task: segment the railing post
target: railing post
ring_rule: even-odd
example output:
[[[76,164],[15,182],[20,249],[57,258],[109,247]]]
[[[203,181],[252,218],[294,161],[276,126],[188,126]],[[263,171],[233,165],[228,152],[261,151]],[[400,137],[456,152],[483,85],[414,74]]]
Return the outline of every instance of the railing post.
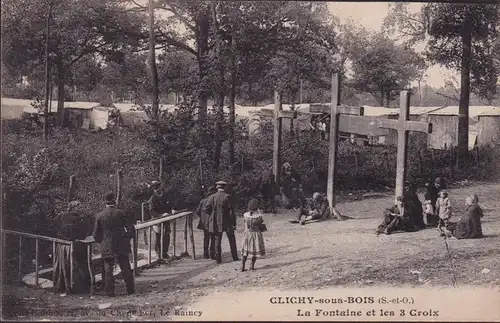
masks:
[[[145,205],[144,201],[141,205],[141,221],[144,222],[145,220]]]
[[[19,239],[19,245],[18,264],[19,268],[18,269],[18,281],[21,282],[22,282],[22,260],[23,262],[22,255],[22,237],[20,234]]]
[[[35,240],[35,286],[38,287],[39,285],[39,241],[37,237]]]
[[[73,254],[74,248],[73,241],[71,241],[70,244],[70,256],[69,254],[70,262],[70,285],[69,287],[70,291],[73,290],[74,283],[73,278]]]
[[[148,252],[148,265],[151,265],[151,251],[152,237],[151,230],[152,232],[152,228],[150,225],[149,230],[149,235]]]
[[[138,267],[137,269],[138,263],[138,241],[139,235],[138,231],[135,231],[134,241],[133,248],[134,261],[133,266],[134,275],[137,276],[138,274]]]
[[[158,257],[158,261],[159,263],[162,258],[163,260],[163,252],[164,234],[164,225],[162,222],[160,225],[160,253]]]
[[[172,231],[173,249],[173,256],[175,259],[176,253],[176,219],[174,219],[172,224]]]
[[[52,246],[52,259],[53,269],[53,273],[55,270],[55,261],[56,247],[56,243],[57,242],[53,241]]]
[[[91,295],[94,295],[95,291],[95,278],[92,267],[92,244],[88,243],[90,244],[87,244],[87,257],[88,265],[90,280],[90,291]]]
[[[188,249],[188,215],[185,216],[184,231],[184,249],[183,256],[187,257],[189,256]]]
[[[194,260],[196,259],[195,252],[195,245],[193,227],[193,216],[192,212],[189,216],[189,231],[191,244],[192,250],[192,259]]]

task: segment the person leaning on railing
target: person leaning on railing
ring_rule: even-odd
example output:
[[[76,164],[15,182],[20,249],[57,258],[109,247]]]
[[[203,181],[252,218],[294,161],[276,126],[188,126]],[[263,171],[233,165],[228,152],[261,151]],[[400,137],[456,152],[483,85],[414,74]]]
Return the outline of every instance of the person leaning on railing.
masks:
[[[134,279],[129,259],[129,254],[131,250],[130,240],[135,237],[135,229],[132,219],[123,211],[117,208],[115,201],[116,199],[114,193],[108,193],[105,197],[106,208],[95,216],[95,220],[93,234],[95,241],[99,243],[101,248],[102,259],[104,259],[104,281],[106,294],[111,297],[115,296],[113,270],[116,259],[121,270],[122,277],[125,281],[128,295],[135,294]]]
[[[88,270],[87,257],[87,250],[85,245],[74,241],[85,239],[90,232],[91,227],[87,218],[82,214],[79,201],[71,201],[66,212],[59,214],[53,221],[54,232],[57,238],[73,241],[73,259],[75,264],[74,271],[76,272],[73,292],[79,292],[88,291],[90,287],[90,275]],[[70,245],[57,243],[54,258],[55,266],[53,272],[53,280],[54,292],[69,292],[71,287],[70,274]]]
[[[157,181],[154,181],[150,184],[153,190],[153,194],[148,201],[151,218],[157,218],[162,216],[166,213],[171,214],[174,212],[168,196],[163,190],[161,183]],[[169,259],[168,251],[170,243],[170,234],[171,230],[170,226],[170,222],[166,222],[156,226],[153,226],[153,230],[155,231],[155,250],[159,259]],[[162,249],[161,247],[161,226],[163,226],[163,243]],[[162,250],[163,254],[160,256],[161,248]]]

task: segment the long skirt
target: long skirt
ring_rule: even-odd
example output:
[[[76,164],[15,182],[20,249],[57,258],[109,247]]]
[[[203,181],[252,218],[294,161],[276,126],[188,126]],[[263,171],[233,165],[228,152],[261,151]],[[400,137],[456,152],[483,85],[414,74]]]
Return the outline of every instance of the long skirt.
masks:
[[[263,236],[261,232],[254,232],[244,231],[244,237],[242,243],[242,250],[241,252],[243,257],[257,257],[264,256],[266,252],[265,253],[265,248]]]
[[[53,287],[55,293],[65,292],[69,292],[71,287],[70,272],[70,245],[57,244],[56,247],[55,262],[55,266],[53,270]]]

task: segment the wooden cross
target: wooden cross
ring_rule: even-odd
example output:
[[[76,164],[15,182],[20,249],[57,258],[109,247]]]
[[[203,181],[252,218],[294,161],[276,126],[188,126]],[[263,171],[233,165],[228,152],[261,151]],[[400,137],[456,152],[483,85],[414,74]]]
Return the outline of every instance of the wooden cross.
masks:
[[[273,156],[273,172],[276,178],[276,183],[279,188],[280,182],[281,152],[281,148],[282,140],[281,136],[282,130],[282,119],[296,119],[299,114],[304,115],[313,114],[330,113],[330,106],[321,104],[317,105],[311,105],[310,113],[307,113],[295,111],[284,111],[282,108],[282,97],[281,92],[275,91],[274,102],[274,111],[267,109],[260,110],[260,114],[263,116],[272,116],[274,121]],[[338,109],[339,113],[355,115],[363,115],[363,108],[355,107],[339,106]]]
[[[400,115],[398,120],[384,119],[377,117],[358,116],[348,115],[341,115],[338,109],[340,88],[340,78],[338,74],[334,74],[332,78],[332,98],[331,113],[329,159],[327,195],[331,207],[332,213],[339,218],[343,218],[335,208],[335,196],[334,191],[336,180],[336,167],[337,157],[338,135],[339,131],[343,132],[375,136],[388,135],[388,129],[396,129],[398,133],[396,184],[395,199],[403,194],[404,185],[406,178],[408,132],[412,131],[432,133],[432,124],[424,122],[413,121],[409,121],[410,94],[409,91],[402,91],[400,102]]]

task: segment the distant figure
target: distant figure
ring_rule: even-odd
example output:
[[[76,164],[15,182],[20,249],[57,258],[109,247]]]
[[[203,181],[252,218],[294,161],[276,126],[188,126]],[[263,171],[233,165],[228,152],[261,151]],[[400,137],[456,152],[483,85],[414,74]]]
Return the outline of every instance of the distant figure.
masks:
[[[198,226],[196,227],[200,230],[203,230],[204,235],[203,240],[204,259],[209,259],[216,260],[215,253],[215,236],[210,233],[208,225],[209,219],[209,214],[205,213],[205,206],[208,198],[217,192],[216,188],[212,186],[208,190],[206,197],[200,201],[199,205],[195,212],[195,213],[199,218]]]
[[[458,239],[470,239],[479,238],[483,237],[482,227],[481,223],[481,219],[483,215],[483,211],[477,202],[478,199],[476,194],[471,194],[465,198],[466,210],[466,214],[456,222],[448,222],[446,226],[440,228],[442,235],[452,236]]]
[[[443,190],[439,192],[439,197],[436,203],[436,214],[438,215],[439,219],[439,225],[437,226],[445,226],[448,222],[452,214],[451,205],[450,198],[449,200],[448,193]]]
[[[275,176],[271,171],[266,171],[263,175],[260,180],[260,191],[262,198],[263,204],[263,208],[264,212],[271,212],[275,215],[277,213],[276,196],[279,195],[279,189],[276,183]]]
[[[122,277],[125,281],[128,295],[135,293],[134,279],[129,260],[129,254],[131,250],[130,240],[135,237],[135,230],[132,219],[124,212],[116,207],[115,200],[115,196],[112,192],[105,195],[106,208],[95,216],[95,220],[93,234],[95,241],[99,243],[101,247],[101,253],[104,260],[104,281],[106,294],[111,297],[115,296],[113,270],[116,259],[121,270]]]
[[[208,221],[208,231],[215,236],[215,251],[216,261],[218,264],[222,263],[222,255],[221,242],[223,233],[226,232],[229,242],[233,261],[239,261],[237,250],[236,240],[234,232],[236,228],[236,218],[229,195],[223,190],[228,183],[221,181],[216,183],[217,192],[207,198],[205,206],[205,213],[209,214]]]
[[[78,240],[84,240],[91,232],[91,222],[81,213],[79,201],[71,201],[66,212],[60,213],[53,221],[56,237],[65,240],[73,241]],[[55,265],[53,273],[53,284],[55,293],[69,292],[71,287],[70,274],[70,245],[56,243],[56,254],[54,255]],[[90,276],[88,268],[86,244],[74,242],[73,258],[75,265],[74,271],[76,272],[73,292],[84,292],[89,291],[90,285]]]
[[[397,199],[396,205],[388,209],[384,213],[384,220],[379,226],[376,231],[377,235],[382,233],[389,234],[393,233],[395,231],[402,231],[411,232],[415,231],[410,219],[407,207],[405,205],[403,196],[398,196]]]
[[[242,272],[246,271],[245,264],[248,257],[252,257],[250,270],[255,270],[255,265],[257,258],[266,255],[264,241],[262,233],[267,230],[264,225],[262,214],[258,210],[258,200],[252,199],[248,205],[248,211],[243,215],[245,229],[242,244],[242,261],[241,270]]]
[[[149,203],[149,210],[152,218],[157,218],[162,216],[165,214],[172,214],[172,206],[167,195],[163,191],[161,183],[157,181],[154,181],[150,184],[153,190],[153,194],[148,201]],[[165,222],[160,225],[152,226],[155,233],[155,251],[157,255],[158,259],[169,259],[168,251],[170,242],[170,222]],[[163,226],[163,245],[161,249],[161,226]],[[160,254],[162,248],[163,255]]]
[[[300,175],[291,167],[290,163],[285,162],[282,167],[281,177],[280,180],[283,206],[288,209],[293,208],[291,207],[298,208],[306,201],[302,194],[302,185]]]
[[[408,209],[410,220],[414,228],[418,229],[422,229],[426,227],[423,218],[423,209],[422,204],[416,192],[417,190],[415,183],[407,182],[405,186],[405,191],[403,195],[405,205]]]
[[[307,221],[318,220],[323,220],[331,217],[331,212],[327,198],[322,194],[318,192],[315,192],[310,200],[299,208],[298,213],[298,221],[301,225],[305,225]]]

